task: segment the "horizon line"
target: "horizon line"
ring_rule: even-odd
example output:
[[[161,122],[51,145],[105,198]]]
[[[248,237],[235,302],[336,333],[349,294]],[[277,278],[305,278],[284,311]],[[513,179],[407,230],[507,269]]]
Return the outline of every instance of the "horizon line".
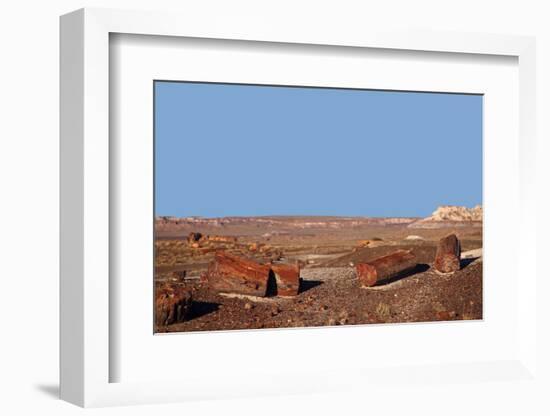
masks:
[[[319,215],[315,214],[311,215],[303,214],[274,214],[270,215],[243,215],[211,216],[190,215],[186,216],[170,215],[155,215],[155,218],[170,218],[189,219],[193,218],[200,219],[212,219],[235,218],[283,218],[296,217],[305,218],[309,217],[328,218],[356,218],[360,219],[385,218],[425,218],[422,216],[375,216],[343,215]]]
[[[448,204],[438,205],[436,209],[426,216],[419,215],[405,216],[392,215],[386,216],[379,216],[375,215],[371,216],[367,215],[334,215],[312,214],[273,214],[251,215],[235,215],[213,216],[191,215],[180,216],[178,215],[166,215],[154,214],[155,218],[167,217],[183,219],[184,218],[211,219],[236,218],[278,218],[299,217],[303,218],[308,217],[335,218],[413,218],[411,219],[425,218],[431,216],[437,209],[447,207],[465,208],[471,210],[483,206],[482,202],[471,207],[463,205],[452,205]]]

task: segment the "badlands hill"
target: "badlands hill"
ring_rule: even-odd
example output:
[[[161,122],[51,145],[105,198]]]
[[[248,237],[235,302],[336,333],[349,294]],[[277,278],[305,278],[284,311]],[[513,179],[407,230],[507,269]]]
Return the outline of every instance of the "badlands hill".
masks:
[[[482,226],[483,212],[482,206],[478,205],[476,207],[470,208],[458,206],[440,206],[433,212],[431,216],[425,218],[414,222],[408,225],[409,228],[439,228],[449,226]]]

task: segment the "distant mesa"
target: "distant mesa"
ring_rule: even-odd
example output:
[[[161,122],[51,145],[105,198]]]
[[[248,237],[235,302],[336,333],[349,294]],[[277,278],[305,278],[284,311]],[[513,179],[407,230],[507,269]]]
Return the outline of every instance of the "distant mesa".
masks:
[[[439,228],[449,226],[481,226],[483,217],[483,210],[481,205],[470,208],[459,206],[451,206],[447,205],[438,207],[430,216],[414,222],[408,225],[409,228]]]

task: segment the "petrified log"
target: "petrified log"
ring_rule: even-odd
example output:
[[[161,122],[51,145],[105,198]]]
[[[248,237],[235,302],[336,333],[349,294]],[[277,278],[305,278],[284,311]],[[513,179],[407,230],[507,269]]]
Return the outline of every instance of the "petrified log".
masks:
[[[377,258],[367,263],[360,263],[356,265],[357,275],[361,285],[364,287],[369,287],[374,285],[378,282],[398,277],[409,272],[417,266],[416,257],[410,250],[398,250],[398,251],[382,257]]]
[[[461,249],[459,240],[455,234],[450,234],[440,240],[437,249],[434,264],[434,268],[441,273],[451,273],[460,270],[460,263]]]
[[[155,322],[157,326],[162,326],[184,321],[191,307],[192,299],[190,291],[182,286],[164,284],[162,285],[157,285],[155,297]]]
[[[279,296],[295,296],[299,293],[300,277],[300,268],[298,264],[272,264],[271,269],[274,275],[276,286],[276,294]]]
[[[213,261],[210,264],[203,280],[213,289],[225,293],[232,293],[262,297],[266,296],[270,270],[269,266],[260,264],[248,259],[228,254],[224,252],[217,252]]]

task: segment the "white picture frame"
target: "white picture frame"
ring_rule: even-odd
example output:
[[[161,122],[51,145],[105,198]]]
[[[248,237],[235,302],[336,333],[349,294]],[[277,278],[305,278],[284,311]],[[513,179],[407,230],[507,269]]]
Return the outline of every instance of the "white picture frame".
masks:
[[[61,398],[84,407],[191,400],[210,398],[301,393],[361,389],[368,386],[370,391],[397,378],[406,385],[415,381],[427,384],[452,380],[475,383],[485,380],[538,383],[536,355],[536,278],[535,239],[536,222],[534,202],[535,154],[535,39],[528,37],[460,33],[396,32],[370,27],[360,31],[303,30],[292,27],[281,28],[266,22],[244,17],[238,21],[216,20],[215,16],[202,17],[159,13],[93,9],[83,9],[61,17],[61,378]],[[114,382],[111,369],[121,358],[112,347],[111,313],[117,306],[113,304],[111,275],[114,261],[110,257],[110,229],[113,225],[111,199],[111,173],[117,169],[110,155],[110,67],[110,34],[139,35],[257,42],[261,49],[261,42],[307,45],[329,45],[333,48],[358,48],[433,52],[444,54],[491,55],[517,57],[519,93],[519,148],[516,203],[517,207],[517,269],[522,271],[522,285],[517,289],[516,333],[517,346],[496,360],[478,359],[472,355],[471,361],[430,363],[423,361],[400,368],[372,365],[322,369],[317,373],[297,370],[266,373],[262,379],[248,380],[244,369],[243,376],[213,380],[195,373],[178,380]],[[353,329],[354,336],[365,327]],[[415,331],[414,325],[403,331]]]

